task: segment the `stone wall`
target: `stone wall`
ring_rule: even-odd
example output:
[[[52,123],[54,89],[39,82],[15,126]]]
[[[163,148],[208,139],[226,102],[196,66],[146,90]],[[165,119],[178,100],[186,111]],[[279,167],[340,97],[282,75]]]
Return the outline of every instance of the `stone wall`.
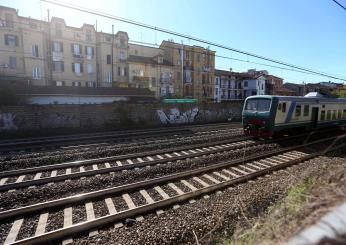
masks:
[[[242,106],[241,102],[234,102],[225,104],[179,104],[175,105],[163,104],[115,104],[93,105],[49,105],[39,106],[35,105],[15,106],[4,106],[0,107],[0,132],[7,131],[24,131],[59,128],[111,128],[116,129],[132,127],[153,127],[163,125],[220,122],[230,120],[240,120]]]

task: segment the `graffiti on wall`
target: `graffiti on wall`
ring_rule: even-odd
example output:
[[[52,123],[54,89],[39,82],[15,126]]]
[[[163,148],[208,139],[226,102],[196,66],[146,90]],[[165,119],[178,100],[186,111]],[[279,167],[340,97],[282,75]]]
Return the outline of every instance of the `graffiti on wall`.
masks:
[[[171,108],[169,111],[169,113],[166,113],[162,110],[157,110],[157,113],[162,124],[174,124],[191,123],[195,121],[196,116],[197,116],[199,111],[198,107],[195,107],[191,109],[186,111],[187,112],[179,112],[181,111],[177,108]]]
[[[15,121],[16,115],[12,113],[0,113],[0,130],[17,130],[18,128],[15,123]]]
[[[41,123],[42,125],[47,128],[57,128],[72,127],[76,127],[80,125],[80,122],[77,116],[73,114],[53,113],[49,113],[43,116]]]

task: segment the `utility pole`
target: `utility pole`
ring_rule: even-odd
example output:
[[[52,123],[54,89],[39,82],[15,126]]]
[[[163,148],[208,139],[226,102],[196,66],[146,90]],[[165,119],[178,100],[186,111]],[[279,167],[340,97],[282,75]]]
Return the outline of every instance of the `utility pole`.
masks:
[[[98,57],[99,57],[98,54],[99,47],[98,46],[98,37],[97,33],[98,29],[98,24],[96,19],[95,26],[95,51],[96,67],[96,79],[97,87],[101,87],[100,84],[100,73],[99,69],[100,67]]]
[[[113,58],[114,54],[113,50],[114,46],[114,25],[112,25],[112,38],[111,53],[111,66],[112,72],[111,70],[112,80],[112,88],[114,85],[114,61],[113,63],[114,59]]]
[[[47,54],[48,60],[47,64],[49,75],[49,81],[45,83],[47,85],[52,83],[52,64],[53,66],[52,57],[51,39],[50,16],[50,11],[51,10],[47,9],[47,14],[48,20],[47,18],[48,35],[48,36]]]

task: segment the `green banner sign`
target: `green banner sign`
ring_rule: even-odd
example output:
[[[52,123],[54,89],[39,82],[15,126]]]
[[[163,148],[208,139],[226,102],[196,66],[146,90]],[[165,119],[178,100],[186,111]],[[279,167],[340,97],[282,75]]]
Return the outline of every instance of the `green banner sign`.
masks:
[[[163,102],[168,104],[179,103],[197,103],[197,99],[164,99]]]

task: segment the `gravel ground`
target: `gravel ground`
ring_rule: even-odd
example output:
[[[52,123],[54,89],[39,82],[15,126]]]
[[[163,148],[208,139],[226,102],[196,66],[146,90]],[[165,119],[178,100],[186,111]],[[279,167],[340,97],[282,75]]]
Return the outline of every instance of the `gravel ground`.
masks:
[[[117,172],[113,175],[107,174],[92,177],[84,179],[76,179],[72,181],[55,183],[51,185],[43,185],[35,188],[19,190],[12,192],[8,192],[0,193],[0,210],[8,209],[36,203],[44,200],[47,201],[76,194],[87,192],[104,188],[116,186],[153,178],[201,167],[216,163],[216,161],[239,159],[238,158],[244,155],[244,149],[240,149],[227,152],[214,154],[211,156],[203,156],[200,158],[196,158],[178,161],[167,164],[156,165],[149,168],[142,168],[138,170],[134,170],[123,172]],[[269,144],[267,145],[260,145],[247,148],[248,154],[274,149],[280,147],[276,144]],[[204,178],[205,182],[212,184],[209,179]]]
[[[212,194],[209,199],[199,199],[196,203],[190,204],[186,203],[176,210],[172,209],[168,209],[165,213],[159,216],[152,214],[145,216],[145,220],[137,223],[131,227],[123,227],[119,229],[108,227],[101,230],[99,235],[92,237],[82,236],[78,237],[74,240],[75,244],[195,244],[197,238],[201,244],[212,244],[221,239],[226,237],[230,238],[238,225],[244,223],[264,212],[265,210],[283,197],[290,186],[294,185],[299,180],[313,176],[317,177],[325,175],[325,171],[333,167],[331,163],[336,163],[336,159],[332,158],[320,157],[294,166],[283,171],[280,171],[267,177],[260,178],[253,182],[249,182],[236,186],[231,189],[227,189],[220,194]],[[339,164],[345,164],[344,158]]]
[[[36,153],[25,155],[16,155],[4,157],[0,160],[2,163],[2,170],[4,171],[24,168],[41,166],[70,161],[112,156],[123,154],[125,154],[162,149],[184,145],[199,144],[209,142],[215,142],[228,139],[231,137],[239,136],[243,135],[240,130],[234,130],[230,133],[195,136],[183,137],[176,139],[160,140],[144,143],[139,143],[121,144],[104,147],[104,146],[91,149],[88,148],[83,150],[79,149],[54,151],[55,152]]]

